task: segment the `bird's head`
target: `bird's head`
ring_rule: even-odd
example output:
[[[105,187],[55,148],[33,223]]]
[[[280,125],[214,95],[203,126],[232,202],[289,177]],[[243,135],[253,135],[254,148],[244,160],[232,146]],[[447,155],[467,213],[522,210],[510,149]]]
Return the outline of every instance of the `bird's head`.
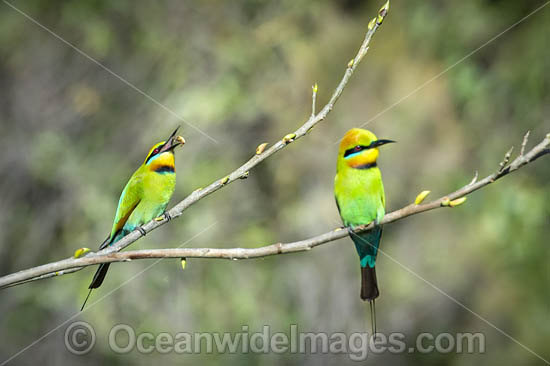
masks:
[[[154,145],[150,150],[145,160],[144,165],[148,166],[152,170],[156,170],[162,167],[174,167],[174,149],[178,146],[185,144],[185,139],[180,136],[176,136],[179,126],[169,137],[166,141],[162,141]]]
[[[378,147],[388,143],[392,143],[396,141],[383,139],[379,139],[371,132],[365,129],[353,128],[346,133],[340,144],[338,159],[339,163],[338,165],[343,164],[346,166],[357,169],[364,169],[375,166],[379,153]]]

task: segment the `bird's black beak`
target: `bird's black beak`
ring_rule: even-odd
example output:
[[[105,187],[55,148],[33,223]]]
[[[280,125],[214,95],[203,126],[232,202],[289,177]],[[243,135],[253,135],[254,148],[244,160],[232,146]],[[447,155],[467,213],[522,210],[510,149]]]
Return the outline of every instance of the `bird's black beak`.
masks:
[[[369,146],[369,148],[374,148],[390,143],[396,143],[396,141],[385,139],[380,139],[373,141]]]
[[[177,146],[185,144],[185,140],[184,138],[180,136],[176,136],[177,131],[179,130],[179,125],[176,129],[169,137],[166,141],[166,143],[162,146],[161,151],[162,152],[174,149]]]

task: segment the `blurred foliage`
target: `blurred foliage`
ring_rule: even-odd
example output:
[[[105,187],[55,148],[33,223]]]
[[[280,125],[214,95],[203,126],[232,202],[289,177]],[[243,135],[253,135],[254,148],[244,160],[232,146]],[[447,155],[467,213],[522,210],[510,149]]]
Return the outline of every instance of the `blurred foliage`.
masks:
[[[252,155],[258,143],[277,140],[301,124],[309,116],[311,85],[319,83],[318,105],[325,103],[364,36],[367,24],[382,3],[369,1],[160,1],[28,1],[13,2],[17,7],[183,117],[184,123],[4,4],[0,4],[0,166],[2,170],[0,207],[0,261],[2,274],[67,257],[80,247],[96,248],[109,231],[121,188],[152,146],[181,124],[188,144],[177,155],[178,182],[173,202],[225,175]],[[532,144],[550,131],[550,47],[550,7],[546,7],[429,83],[425,83],[544,3],[540,1],[393,1],[389,16],[373,41],[368,54],[328,119],[307,136],[251,171],[250,176],[195,204],[180,218],[133,245],[132,249],[180,246],[255,247],[277,241],[299,240],[328,230],[340,224],[332,193],[338,139],[350,128],[365,124],[379,136],[400,141],[383,151],[380,159],[389,211],[413,201],[419,192],[428,188],[437,197],[469,182],[477,169],[481,176],[492,173],[511,144],[518,152],[523,134],[530,129]],[[108,331],[119,322],[150,332],[240,331],[246,323],[253,332],[265,324],[284,332],[295,322],[303,330],[337,332],[365,331],[367,312],[359,297],[359,264],[349,238],[305,253],[249,261],[189,260],[183,273],[178,261],[165,260],[140,275],[153,262],[143,261],[113,266],[103,287],[93,293],[88,310],[77,317],[94,325],[98,339],[95,349],[84,358],[70,354],[63,344],[64,325],[17,357],[12,364],[29,364],[38,359],[45,364],[139,364],[166,363],[315,364],[352,363],[346,355],[164,355],[114,355],[107,346]],[[386,227],[381,250],[548,359],[549,307],[550,164],[544,159],[472,195],[462,207],[425,213]],[[398,331],[413,337],[420,332],[484,332],[486,339],[486,354],[371,355],[368,361],[398,364],[537,364],[541,361],[382,254],[377,262],[382,296],[377,303],[379,331]],[[94,270],[89,268],[76,274],[2,290],[0,354],[4,360],[77,313]],[[217,140],[216,144],[188,126],[189,122]],[[422,88],[393,107],[387,108],[423,84]],[[214,228],[187,242],[212,223]]]

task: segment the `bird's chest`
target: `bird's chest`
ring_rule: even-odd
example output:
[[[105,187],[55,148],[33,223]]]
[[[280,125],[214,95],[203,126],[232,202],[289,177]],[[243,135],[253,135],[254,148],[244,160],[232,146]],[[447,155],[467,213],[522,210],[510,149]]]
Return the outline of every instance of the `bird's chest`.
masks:
[[[167,172],[163,173],[151,172],[144,181],[144,191],[143,200],[152,203],[164,204],[169,201],[174,191],[175,187],[176,180],[175,173],[171,172]]]
[[[339,206],[341,216],[346,226],[351,225],[355,226],[365,224],[377,219],[381,219],[384,214],[384,193],[381,181],[375,177],[351,175],[337,178],[336,184],[337,188],[336,198]]]

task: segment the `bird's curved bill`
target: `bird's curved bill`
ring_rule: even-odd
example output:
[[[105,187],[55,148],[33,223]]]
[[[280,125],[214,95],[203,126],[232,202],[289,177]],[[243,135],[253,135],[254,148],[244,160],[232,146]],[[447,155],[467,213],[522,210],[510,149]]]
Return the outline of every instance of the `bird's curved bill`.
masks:
[[[179,126],[170,136],[166,141],[166,143],[162,146],[161,151],[162,152],[166,151],[171,150],[180,145],[184,145],[185,143],[185,139],[181,136],[176,136],[177,130],[178,132]]]
[[[374,141],[369,145],[369,148],[373,148],[384,145],[390,143],[395,143],[397,142],[393,140],[383,139],[379,139]]]

